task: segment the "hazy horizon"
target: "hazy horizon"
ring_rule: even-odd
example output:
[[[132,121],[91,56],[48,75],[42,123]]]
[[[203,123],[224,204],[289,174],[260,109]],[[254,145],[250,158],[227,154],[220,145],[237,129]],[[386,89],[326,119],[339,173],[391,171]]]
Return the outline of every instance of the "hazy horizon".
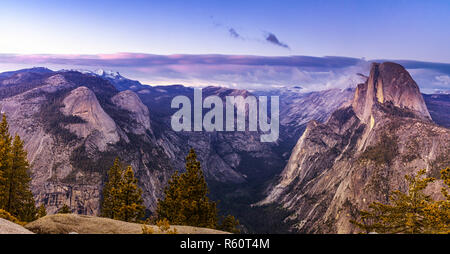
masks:
[[[216,86],[252,90],[279,89],[277,88],[300,86],[306,91],[313,91],[337,88],[343,89],[354,86],[364,81],[357,73],[368,75],[370,63],[375,62],[390,61],[400,63],[407,69],[418,84],[422,93],[433,93],[437,91],[444,91],[450,89],[450,64],[404,60],[385,59],[381,60],[369,60],[345,57],[327,57],[295,56],[279,57],[224,55],[217,54],[203,55],[165,55],[120,53],[119,54],[85,55],[26,55],[0,54],[0,72],[4,72],[36,67],[45,67],[54,71],[65,70],[83,70],[94,71],[100,69],[108,71],[119,72],[123,77],[141,82],[143,84],[154,86],[180,84],[185,86],[196,87]]]

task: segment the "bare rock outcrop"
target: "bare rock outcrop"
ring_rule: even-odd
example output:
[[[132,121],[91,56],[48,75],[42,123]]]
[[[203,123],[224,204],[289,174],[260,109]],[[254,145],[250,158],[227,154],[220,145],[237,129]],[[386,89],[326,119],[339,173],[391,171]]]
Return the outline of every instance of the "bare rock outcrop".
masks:
[[[105,151],[108,144],[113,144],[119,141],[120,139],[115,122],[103,109],[100,105],[94,93],[88,87],[81,86],[71,91],[69,95],[63,99],[63,104],[64,106],[61,110],[64,114],[79,117],[86,122],[82,123],[75,123],[67,125],[67,128],[78,136],[84,138],[92,135],[95,140],[95,144],[100,151]]]
[[[0,234],[34,234],[34,233],[27,229],[23,227],[22,226],[7,220],[0,218]]]
[[[431,120],[431,117],[428,111],[423,98],[417,85],[408,72],[401,65],[389,62],[379,64],[373,62],[370,75],[366,83],[358,85],[355,93],[355,97],[352,104],[353,109],[359,119],[365,122],[369,121],[371,116],[373,107],[377,102],[381,104],[390,104],[401,109],[409,111],[424,120]]]
[[[84,234],[142,234],[142,224],[126,222],[107,218],[72,214],[58,214],[54,215],[49,215],[27,224],[25,227],[33,232],[41,234],[69,234],[73,233]],[[178,234],[230,234],[227,232],[206,228],[186,226],[177,226],[171,225],[171,229],[176,229]],[[147,227],[151,228],[155,234],[164,234],[156,225],[147,225]]]
[[[150,119],[149,110],[142,102],[137,95],[132,90],[126,90],[119,93],[112,98],[112,102],[121,108],[130,112],[135,123],[132,126],[130,131],[136,134],[145,134],[146,131],[151,131]]]

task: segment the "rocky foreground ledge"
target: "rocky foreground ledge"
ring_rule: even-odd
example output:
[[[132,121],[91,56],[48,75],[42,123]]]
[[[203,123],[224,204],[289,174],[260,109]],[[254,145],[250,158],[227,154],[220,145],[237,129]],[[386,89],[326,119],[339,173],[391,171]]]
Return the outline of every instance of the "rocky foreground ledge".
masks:
[[[34,234],[34,233],[20,225],[17,224],[4,219],[0,218],[0,234]]]
[[[39,234],[67,234],[71,233],[86,234],[142,234],[142,224],[125,222],[111,219],[98,217],[72,214],[57,214],[53,215],[49,215],[27,224],[23,229],[31,233],[32,232]],[[175,228],[178,234],[227,234],[227,232],[212,229],[187,226],[171,226],[171,229]],[[154,234],[160,234],[162,233],[157,226],[152,225],[147,227],[152,227]],[[0,232],[4,230],[0,223]],[[18,227],[22,227],[16,224]]]
[[[49,215],[22,226],[4,219],[0,218],[0,234],[70,234],[76,233],[79,234],[142,234],[142,224],[125,222],[111,219],[98,217],[72,214],[56,214],[54,215]],[[230,234],[227,232],[212,229],[187,226],[178,226],[177,225],[169,227],[176,230],[177,234]],[[161,230],[157,226],[151,225],[146,225],[156,234],[162,234]]]

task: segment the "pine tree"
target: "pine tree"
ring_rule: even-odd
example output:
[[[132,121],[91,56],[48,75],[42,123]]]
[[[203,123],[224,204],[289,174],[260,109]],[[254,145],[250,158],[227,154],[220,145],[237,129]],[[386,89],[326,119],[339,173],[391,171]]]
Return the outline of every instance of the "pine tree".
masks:
[[[178,171],[175,171],[164,190],[164,200],[158,200],[157,209],[157,218],[161,220],[166,219],[173,223],[180,225],[182,225],[180,221],[184,221],[183,215],[182,202],[179,202],[181,198],[182,194],[182,184],[181,177]]]
[[[194,149],[191,149],[186,159],[186,171],[180,175],[178,172],[175,172],[164,191],[165,196],[163,200],[159,200],[157,207],[157,215],[159,219],[167,219],[171,224],[178,225],[185,225],[212,228],[217,228],[217,214],[216,203],[209,200],[208,196],[209,192],[199,161],[197,159]]]
[[[57,213],[60,214],[68,214],[72,213],[72,212],[70,208],[67,204],[64,204],[58,211]]]
[[[27,154],[23,147],[24,145],[20,137],[16,135],[11,145],[12,138],[9,133],[9,127],[5,115],[3,115],[0,125],[0,208],[4,209],[22,221],[28,222],[35,219],[37,210],[36,210],[34,197],[30,189],[31,180],[27,158]]]
[[[429,202],[427,207],[424,208],[425,214],[425,227],[428,233],[450,234],[450,193],[449,195],[450,187],[450,166],[448,168],[441,170],[441,178],[443,181],[445,186],[441,190],[444,199],[433,202]]]
[[[126,221],[135,221],[144,216],[145,208],[143,204],[142,189],[138,187],[137,182],[138,182],[134,175],[134,173],[131,166],[128,166],[126,170],[123,170],[123,167],[118,158],[116,158],[113,165],[108,172],[108,179],[102,191],[103,197],[101,209],[101,216]]]
[[[122,206],[120,196],[120,191],[122,180],[123,168],[120,162],[119,158],[116,158],[113,165],[108,172],[108,179],[103,188],[102,193],[103,198],[101,208],[101,216],[113,219],[117,219],[119,215],[120,211],[120,207]]]
[[[45,217],[47,214],[46,209],[44,205],[45,204],[41,204],[38,209],[37,213],[37,217],[40,218]]]
[[[4,113],[2,116],[2,120],[0,123],[0,209],[7,210],[9,190],[8,189],[8,174],[11,164],[11,137],[9,133],[9,127],[6,119],[6,115]]]
[[[129,222],[138,220],[144,216],[145,208],[143,205],[142,193],[143,193],[142,189],[137,185],[138,180],[134,177],[134,173],[131,166],[128,166],[123,175],[120,188],[120,194],[121,206],[120,206],[118,219]]]
[[[234,216],[230,215],[227,215],[222,221],[222,222],[218,228],[219,229],[228,232],[236,234],[240,233],[240,231],[238,227],[240,225],[239,220],[237,220]]]
[[[9,193],[7,210],[18,217],[20,220],[28,222],[34,220],[36,217],[37,210],[35,205],[35,201],[32,193],[30,189],[31,179],[29,171],[29,165],[26,158],[27,154],[23,147],[23,142],[18,135],[16,135],[13,142],[12,149],[12,164],[8,175],[9,187]]]
[[[376,202],[369,205],[369,211],[365,210],[359,212],[361,216],[360,221],[350,221],[366,232],[391,233],[406,233],[410,234],[425,233],[450,233],[450,200],[448,194],[448,189],[450,182],[450,169],[441,170],[442,178],[447,186],[442,189],[442,194],[447,199],[438,201],[433,200],[430,196],[424,193],[426,187],[436,179],[424,176],[426,171],[421,169],[417,175],[409,176],[405,176],[409,186],[408,191],[405,193],[399,190],[394,191],[390,197],[390,204],[384,204]]]

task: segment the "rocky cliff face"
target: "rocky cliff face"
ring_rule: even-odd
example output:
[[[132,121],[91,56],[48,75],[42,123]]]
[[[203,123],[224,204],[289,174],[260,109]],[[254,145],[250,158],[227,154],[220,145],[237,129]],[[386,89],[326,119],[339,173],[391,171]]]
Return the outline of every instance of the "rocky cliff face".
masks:
[[[81,118],[84,122],[82,123],[72,123],[64,126],[81,138],[85,139],[89,138],[95,140],[92,144],[95,145],[94,149],[101,151],[105,151],[108,144],[116,144],[120,139],[117,129],[118,129],[113,119],[104,111],[93,92],[88,88],[84,86],[80,86],[69,93],[62,101],[63,106],[61,110],[65,116],[73,116]]]
[[[425,120],[431,120],[431,117],[428,111],[422,96],[417,85],[406,70],[401,66],[394,63],[387,62],[381,64],[373,63],[367,83],[358,85],[352,105],[354,111],[360,120],[366,121],[370,118],[372,109],[376,103],[383,104],[389,104],[393,106],[412,113],[418,117]]]
[[[145,134],[147,130],[151,132],[150,117],[149,110],[142,102],[139,98],[136,93],[135,93],[130,90],[126,90],[119,93],[112,98],[112,102],[120,108],[125,110],[129,112],[131,117],[134,121],[131,127],[130,131],[136,134]]]
[[[332,112],[339,108],[343,104],[351,101],[354,95],[354,89],[331,89],[317,92],[302,93],[298,94],[293,91],[287,94],[281,94],[280,99],[281,103],[280,108],[280,123],[281,127],[280,142],[280,146],[284,148],[283,158],[288,159],[293,148],[305,129],[308,123],[313,120],[322,123],[328,120]]]
[[[417,86],[403,67],[393,63],[373,64],[367,82],[358,85],[352,103],[335,111],[324,125],[312,120],[292,151],[291,156],[277,183],[271,187],[266,198],[259,204],[278,203],[291,212],[289,219],[296,221],[291,230],[308,233],[352,233],[357,231],[348,220],[357,218],[357,209],[364,209],[373,201],[387,202],[390,191],[397,189],[406,190],[405,176],[425,167],[429,175],[437,177],[441,168],[450,165],[450,130],[433,124]],[[439,192],[438,186],[432,186],[429,191],[434,194]]]

